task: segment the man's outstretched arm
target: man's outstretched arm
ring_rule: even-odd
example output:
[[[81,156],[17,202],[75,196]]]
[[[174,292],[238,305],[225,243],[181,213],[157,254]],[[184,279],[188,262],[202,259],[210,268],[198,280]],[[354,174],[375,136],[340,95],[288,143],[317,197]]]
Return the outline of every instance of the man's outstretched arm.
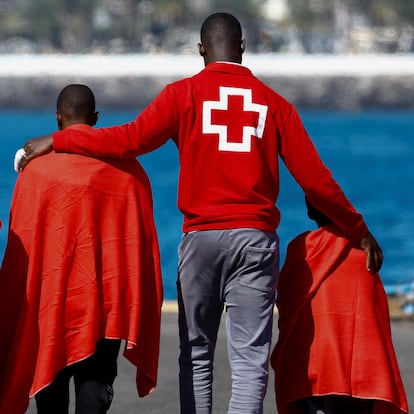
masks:
[[[105,128],[92,128],[85,130],[73,130],[69,128],[61,131],[57,131],[51,134],[29,140],[24,146],[25,154],[18,165],[20,171],[24,169],[28,162],[37,157],[45,154],[51,151],[72,153],[95,157],[134,158],[139,155],[151,151],[164,143],[169,136],[165,134],[159,137],[149,131],[142,129],[139,122],[133,122],[127,124]],[[142,136],[147,137],[153,137],[156,139],[138,139]]]
[[[139,155],[152,151],[165,143],[169,138],[177,136],[179,130],[180,114],[178,109],[180,106],[177,102],[183,97],[174,85],[167,85],[150,104],[137,117],[134,121],[122,125],[105,128],[92,128],[86,131],[74,131],[67,129],[48,135],[30,140],[24,145],[26,154],[19,164],[19,168],[23,169],[29,161],[38,156],[46,154],[53,149],[57,152],[67,152],[97,157],[134,158]]]

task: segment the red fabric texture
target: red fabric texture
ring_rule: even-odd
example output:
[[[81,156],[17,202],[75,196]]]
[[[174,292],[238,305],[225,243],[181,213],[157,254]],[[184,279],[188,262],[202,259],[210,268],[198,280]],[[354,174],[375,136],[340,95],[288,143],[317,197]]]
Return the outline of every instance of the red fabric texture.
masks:
[[[137,367],[136,379],[138,395],[145,396],[155,387],[157,381],[162,293],[159,249],[153,215],[151,187],[145,172],[136,160],[99,160],[77,155],[51,153],[30,163],[18,177],[12,202],[9,236],[1,271],[0,312],[2,331],[0,342],[0,413],[25,413],[30,397],[53,381],[58,371],[93,354],[98,340],[102,337],[127,340],[123,355]]]
[[[358,241],[365,237],[368,231],[361,215],[357,213],[319,157],[294,106],[255,77],[249,69],[240,65],[229,63],[211,63],[195,76],[167,85],[153,101],[134,121],[124,125],[101,129],[90,129],[87,133],[79,134],[66,130],[54,134],[54,149],[58,152],[70,152],[98,156],[132,157],[153,150],[172,138],[178,146],[181,167],[179,177],[178,206],[184,215],[183,231],[241,228],[254,228],[273,232],[280,222],[280,213],[275,205],[279,192],[279,160],[283,161],[294,178],[303,189],[314,206],[328,217],[351,238]],[[245,142],[249,145],[241,149],[232,149],[231,145]]]
[[[309,396],[336,394],[377,400],[374,405],[374,414],[400,414],[408,412],[406,397],[392,342],[387,298],[380,277],[367,273],[365,252],[357,249],[333,226],[329,225],[314,231],[301,234],[288,245],[286,259],[280,274],[277,302],[279,313],[279,338],[271,357],[272,365],[275,371],[275,386],[278,414],[300,414],[290,402]]]

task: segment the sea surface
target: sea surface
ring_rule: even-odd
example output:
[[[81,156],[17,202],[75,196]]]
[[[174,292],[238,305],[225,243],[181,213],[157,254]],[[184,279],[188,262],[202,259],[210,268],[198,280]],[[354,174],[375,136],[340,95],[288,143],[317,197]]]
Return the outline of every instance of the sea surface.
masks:
[[[363,215],[371,231],[380,243],[385,257],[381,275],[388,293],[392,293],[411,284],[414,278],[414,112],[358,112],[354,113],[298,111],[322,158],[353,204]],[[180,241],[182,218],[176,206],[178,158],[175,146],[170,142],[152,153],[139,158],[147,172],[152,183],[154,199],[154,213],[159,235],[165,293],[165,299],[176,299],[177,248]],[[8,217],[11,197],[16,177],[13,167],[14,152],[28,139],[56,130],[54,108],[35,111],[0,111],[0,218],[4,225],[0,232],[0,253],[2,258],[7,238]],[[281,178],[281,192],[277,204],[282,213],[282,221],[278,231],[281,241],[281,258],[282,264],[287,243],[300,232],[315,228],[314,224],[307,218],[302,191],[282,165]],[[115,111],[105,108],[100,110],[100,119],[97,126],[107,126],[129,121],[136,117],[137,111]]]

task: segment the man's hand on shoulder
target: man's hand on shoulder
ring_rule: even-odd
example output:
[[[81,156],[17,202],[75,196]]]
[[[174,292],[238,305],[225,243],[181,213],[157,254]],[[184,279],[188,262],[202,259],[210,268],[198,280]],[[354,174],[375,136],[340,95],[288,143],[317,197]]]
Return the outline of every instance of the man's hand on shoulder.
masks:
[[[370,232],[360,241],[360,247],[365,251],[367,258],[366,263],[367,269],[370,273],[374,274],[378,274],[379,271],[382,265],[383,257],[382,251],[379,245],[376,240]]]
[[[44,136],[27,141],[23,147],[25,154],[21,158],[18,164],[18,170],[22,171],[29,162],[33,159],[39,156],[47,154],[53,150],[53,134],[48,135]]]

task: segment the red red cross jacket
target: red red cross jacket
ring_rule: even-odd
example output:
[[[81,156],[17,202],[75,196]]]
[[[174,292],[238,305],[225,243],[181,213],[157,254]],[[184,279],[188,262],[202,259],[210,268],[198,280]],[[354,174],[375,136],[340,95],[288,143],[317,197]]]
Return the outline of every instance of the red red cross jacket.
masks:
[[[66,366],[81,360],[95,352],[96,342],[103,337],[126,340],[125,357],[137,367],[137,386],[140,396],[145,395],[155,387],[157,379],[162,291],[159,250],[153,218],[151,187],[144,171],[136,160],[101,160],[75,155],[52,153],[32,161],[18,178],[12,202],[8,240],[1,270],[0,309],[0,413],[25,413],[30,397],[52,382],[57,372]]]
[[[106,129],[94,129],[80,137],[66,130],[54,134],[54,147],[56,151],[72,152],[97,156],[133,157],[157,148],[171,138],[176,142],[179,152],[181,169],[179,179],[178,206],[184,215],[184,232],[195,230],[251,227],[273,232],[280,221],[280,214],[275,205],[279,191],[279,158],[283,160],[292,175],[303,189],[314,206],[329,217],[353,239],[359,240],[367,234],[367,228],[361,217],[346,198],[329,171],[321,161],[294,107],[255,77],[247,67],[231,63],[212,63],[195,76],[167,85],[148,107],[131,123]]]

